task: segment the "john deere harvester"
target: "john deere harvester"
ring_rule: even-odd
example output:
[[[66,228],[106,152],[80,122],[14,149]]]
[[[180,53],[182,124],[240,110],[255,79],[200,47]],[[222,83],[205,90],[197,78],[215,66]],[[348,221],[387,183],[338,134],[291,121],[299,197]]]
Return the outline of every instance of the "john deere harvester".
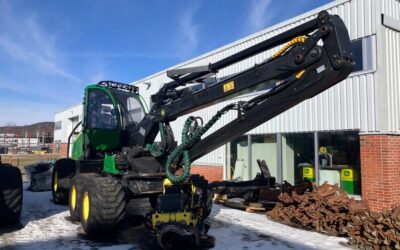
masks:
[[[166,72],[172,80],[163,85],[160,90],[151,97],[152,105],[148,111],[139,94],[138,87],[105,80],[95,85],[90,85],[85,89],[83,118],[80,133],[76,132],[78,125],[72,133],[77,136],[72,144],[71,158],[58,160],[55,164],[53,176],[53,198],[55,203],[64,204],[68,203],[72,219],[80,220],[83,228],[89,234],[101,234],[115,229],[124,218],[126,203],[132,199],[147,197],[153,207],[147,217],[146,226],[157,232],[160,245],[170,249],[176,236],[193,238],[197,244],[200,237],[207,233],[206,219],[210,213],[212,204],[208,182],[202,176],[190,174],[190,166],[193,161],[236,138],[303,101],[320,93],[346,78],[352,71],[355,64],[350,41],[346,27],[340,18],[321,11],[316,18],[223,59],[201,67],[176,69]],[[177,146],[171,127],[177,118],[192,112],[255,90],[259,94],[251,100],[230,104],[217,111],[210,120],[205,122],[199,117],[189,116],[182,129],[182,142]],[[275,48],[279,48],[269,59],[239,73],[210,83],[210,77],[222,69],[255,55]],[[236,112],[238,117],[207,136],[202,136],[227,112]],[[157,135],[161,136],[159,142],[155,141]]]

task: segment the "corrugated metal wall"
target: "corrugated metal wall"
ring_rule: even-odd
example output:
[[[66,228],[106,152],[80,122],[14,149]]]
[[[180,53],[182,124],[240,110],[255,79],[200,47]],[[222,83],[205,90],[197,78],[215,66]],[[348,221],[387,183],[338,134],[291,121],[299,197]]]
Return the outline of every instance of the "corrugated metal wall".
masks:
[[[400,32],[394,30],[387,27],[383,27],[384,51],[384,62],[385,66],[382,74],[386,74],[387,92],[387,104],[386,102],[388,113],[388,132],[399,132],[400,128],[400,55]],[[382,13],[400,21],[400,0],[382,0],[381,3]]]
[[[72,122],[71,118],[78,117],[80,121],[82,118],[83,110],[83,106],[82,104],[78,104],[68,109],[63,111],[56,114],[55,115],[55,122],[61,122],[61,129],[54,130],[54,142],[63,143],[67,143],[68,138],[73,128]]]
[[[375,96],[375,83],[376,75],[375,70],[367,73],[353,75],[341,83],[313,98],[302,103],[251,131],[250,133],[267,133],[342,130],[357,129],[363,131],[376,131]],[[378,14],[377,7],[379,0],[338,0],[295,18],[282,23],[209,53],[174,67],[190,67],[208,64],[219,60],[307,21],[315,17],[319,11],[326,9],[332,14],[337,14],[342,17],[349,31],[352,40],[376,34],[376,18]],[[162,84],[169,81],[164,71],[137,82],[146,100],[159,89]],[[264,60],[273,54],[272,50],[235,64],[220,71],[216,77],[224,77],[251,67],[256,63]],[[196,161],[200,163],[210,163],[225,164],[225,149],[223,147]],[[226,103],[223,103],[201,111],[195,114],[201,116],[206,120]],[[232,112],[221,119],[211,132],[230,120],[234,119],[236,114]],[[180,129],[185,118],[180,118],[175,123],[174,128]],[[143,82],[151,83],[151,87],[147,90]],[[175,131],[176,136],[180,139],[180,131]],[[243,99],[251,98],[248,96]]]

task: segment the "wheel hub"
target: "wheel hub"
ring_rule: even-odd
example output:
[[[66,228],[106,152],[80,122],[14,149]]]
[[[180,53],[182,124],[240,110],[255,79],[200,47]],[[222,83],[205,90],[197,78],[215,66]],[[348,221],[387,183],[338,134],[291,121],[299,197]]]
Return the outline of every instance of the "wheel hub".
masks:
[[[56,193],[57,192],[58,186],[58,174],[56,171],[54,175],[54,179],[53,188]]]
[[[72,210],[75,210],[76,206],[76,188],[74,184],[71,188],[71,198],[70,203]]]
[[[86,223],[89,217],[90,207],[90,203],[89,196],[88,192],[85,192],[83,196],[82,203],[82,211],[83,219]]]

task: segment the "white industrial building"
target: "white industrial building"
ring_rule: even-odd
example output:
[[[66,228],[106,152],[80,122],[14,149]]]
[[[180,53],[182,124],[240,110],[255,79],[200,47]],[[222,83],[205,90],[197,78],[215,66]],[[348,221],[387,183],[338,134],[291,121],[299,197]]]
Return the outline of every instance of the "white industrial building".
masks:
[[[83,110],[83,104],[78,104],[73,106],[72,106],[61,112],[55,114],[55,124],[54,137],[53,152],[58,153],[65,154],[67,151],[66,147],[68,140],[68,138],[74,128],[82,120]],[[80,131],[80,128],[77,128],[77,131]]]
[[[309,166],[314,170],[313,177],[321,182],[325,180],[340,182],[340,169],[347,168],[353,169],[356,176],[364,167],[364,160],[360,158],[360,137],[381,134],[394,136],[399,132],[400,120],[400,0],[337,0],[330,3],[286,21],[278,24],[205,54],[169,68],[170,69],[207,65],[269,38],[316,17],[317,13],[323,10],[339,15],[344,21],[348,29],[356,57],[356,70],[345,80],[317,96],[300,104],[258,127],[236,140],[197,160],[196,165],[223,166],[224,179],[241,177],[243,179],[253,178],[258,171],[256,159],[264,159],[278,180],[288,180],[293,183],[301,179],[304,167]],[[151,94],[156,93],[163,84],[170,81],[166,74],[167,69],[132,83],[139,87],[141,94],[149,104]],[[71,117],[80,117],[82,111],[79,105],[55,115],[55,122],[61,122],[61,129],[55,131],[55,142],[65,142],[72,125]],[[219,71],[216,76],[220,78],[242,71],[270,57],[275,49],[250,58]],[[206,122],[219,109],[228,103],[249,99],[259,92],[238,98],[198,111],[194,115],[203,117]],[[221,118],[208,134],[237,117],[237,112],[231,112]],[[338,166],[339,172],[325,172],[326,162],[323,154],[330,154],[334,159],[328,165]],[[186,117],[182,117],[173,123],[176,139],[180,141],[180,132]]]

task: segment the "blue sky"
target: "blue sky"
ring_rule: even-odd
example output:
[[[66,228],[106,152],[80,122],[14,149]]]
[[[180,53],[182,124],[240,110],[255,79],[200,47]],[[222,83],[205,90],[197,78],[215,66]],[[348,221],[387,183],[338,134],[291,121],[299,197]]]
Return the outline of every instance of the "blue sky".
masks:
[[[102,80],[114,80],[122,82],[131,82],[209,51],[322,5],[331,1],[325,0],[202,0],[117,0],[65,1],[41,0],[34,1],[0,0],[0,126],[10,123],[21,125],[42,121],[52,121],[55,113],[82,101],[83,86]]]

